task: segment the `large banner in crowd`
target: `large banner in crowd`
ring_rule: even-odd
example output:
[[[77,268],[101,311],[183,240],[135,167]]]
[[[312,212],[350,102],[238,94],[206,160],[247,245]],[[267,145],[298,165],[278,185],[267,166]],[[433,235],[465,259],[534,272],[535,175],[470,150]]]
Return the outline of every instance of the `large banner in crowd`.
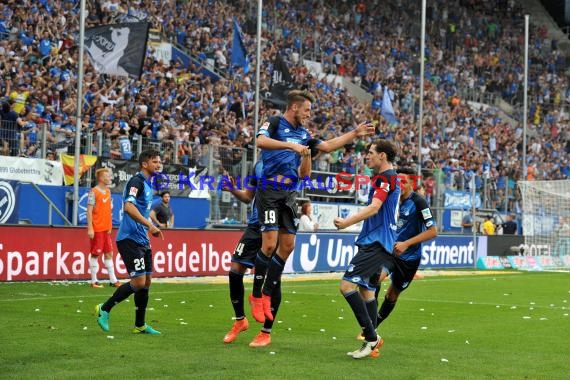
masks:
[[[4,156],[0,162],[0,179],[13,180],[23,182],[27,182],[39,185],[56,185],[58,186],[63,184],[63,167],[61,162],[42,159]]]
[[[337,198],[354,199],[355,197],[353,187],[347,188],[350,186],[340,186],[337,177],[337,173],[315,171],[311,171],[311,181],[305,181],[302,183],[302,187],[306,196],[314,196],[330,198]],[[353,178],[345,174],[344,177],[347,181],[353,182]]]
[[[69,280],[86,280],[90,279],[88,258],[89,252],[89,241],[84,228],[69,228],[6,226],[0,228],[0,281]],[[164,231],[164,240],[152,238],[153,262],[153,277],[174,277],[226,275],[230,268],[231,257],[243,231],[168,230]],[[285,273],[325,272],[344,272],[357,251],[354,241],[357,235],[353,233],[299,233],[297,237],[295,249],[286,264]],[[421,268],[474,268],[477,259],[487,255],[486,237],[479,237],[476,253],[472,240],[467,237],[443,236],[425,244],[422,250]],[[127,278],[125,267],[119,255],[115,255],[114,260],[119,278]],[[103,267],[99,277],[103,279],[107,272]]]
[[[200,179],[207,175],[207,168],[203,168],[198,171],[196,169],[176,164],[164,164],[161,172],[157,174],[153,183],[153,187],[157,192],[169,190],[172,196],[195,198],[209,198],[209,187],[200,183]],[[139,171],[139,165],[137,161],[131,161],[107,159],[102,158],[98,162],[98,167],[105,167],[111,169],[113,176],[113,180],[110,188],[113,193],[122,193],[128,180]]]

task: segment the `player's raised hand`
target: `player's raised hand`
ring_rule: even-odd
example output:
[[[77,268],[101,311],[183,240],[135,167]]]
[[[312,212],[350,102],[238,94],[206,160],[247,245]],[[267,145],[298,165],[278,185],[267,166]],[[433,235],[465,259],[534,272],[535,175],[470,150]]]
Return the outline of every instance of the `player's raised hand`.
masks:
[[[224,174],[224,178],[222,178],[223,185],[221,186],[221,190],[224,191],[231,191],[236,189],[236,183],[235,178],[230,175],[226,174]]]
[[[373,135],[376,133],[376,128],[373,123],[367,121],[362,123],[358,125],[356,129],[355,129],[357,136],[362,137],[362,136]]]

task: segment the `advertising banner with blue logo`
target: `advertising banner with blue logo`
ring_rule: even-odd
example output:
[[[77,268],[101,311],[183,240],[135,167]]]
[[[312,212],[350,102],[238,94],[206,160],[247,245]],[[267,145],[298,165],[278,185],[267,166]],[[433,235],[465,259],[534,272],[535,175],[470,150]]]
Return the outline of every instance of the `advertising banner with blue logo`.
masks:
[[[18,224],[19,221],[18,214],[19,190],[20,186],[19,182],[15,181],[4,180],[0,180],[0,224]]]
[[[344,271],[358,250],[354,243],[358,234],[346,233],[320,233],[316,234],[298,233],[296,239],[295,249],[286,264],[285,273]],[[472,238],[467,236],[439,236],[434,240],[426,242],[422,247],[422,255],[420,269],[425,268],[441,269],[448,268],[474,268],[478,258],[487,256],[487,237],[483,236],[477,238],[477,253],[475,249]]]

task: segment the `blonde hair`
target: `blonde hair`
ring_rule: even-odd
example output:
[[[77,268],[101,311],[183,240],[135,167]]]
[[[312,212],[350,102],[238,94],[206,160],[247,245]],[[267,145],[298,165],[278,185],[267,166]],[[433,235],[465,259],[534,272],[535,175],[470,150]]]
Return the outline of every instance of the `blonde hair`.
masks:
[[[104,173],[109,173],[109,169],[107,168],[101,168],[96,170],[95,175],[96,179],[100,179],[98,178]]]

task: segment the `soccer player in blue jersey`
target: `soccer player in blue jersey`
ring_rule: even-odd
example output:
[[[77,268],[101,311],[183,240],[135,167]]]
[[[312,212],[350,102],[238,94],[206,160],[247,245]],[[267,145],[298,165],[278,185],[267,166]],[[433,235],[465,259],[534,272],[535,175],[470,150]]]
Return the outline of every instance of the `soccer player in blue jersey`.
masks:
[[[145,315],[148,302],[152,271],[152,256],[148,234],[155,236],[162,236],[160,229],[153,224],[149,217],[153,199],[153,190],[151,186],[151,178],[153,174],[161,169],[161,163],[160,152],[153,150],[142,151],[139,157],[140,171],[128,181],[123,193],[124,213],[116,238],[117,247],[130,277],[130,281],[121,285],[105,303],[96,306],[97,322],[103,331],[109,331],[109,316],[111,309],[134,293],[135,310],[135,322],[134,333],[149,334],[155,335],[161,333],[145,323]]]
[[[247,204],[252,203],[250,215],[248,219],[248,225],[236,247],[233,255],[231,267],[228,275],[229,279],[230,297],[235,315],[235,322],[232,328],[225,336],[223,340],[226,343],[231,343],[236,340],[239,334],[248,329],[249,324],[244,311],[244,287],[243,278],[246,270],[254,267],[256,260],[267,260],[265,256],[260,257],[259,251],[262,244],[262,239],[258,214],[255,202],[255,193],[263,174],[263,165],[260,160],[254,167],[254,175],[250,179],[246,188],[238,189],[233,178],[229,178],[232,186],[223,186],[222,190],[231,192],[239,201]],[[271,343],[271,333],[273,321],[266,318],[262,329],[250,343],[249,347],[265,347]],[[271,311],[275,318],[281,302],[281,288],[280,283],[275,287],[271,303]],[[301,177],[310,176],[311,172],[311,160],[309,156],[303,156],[299,170]],[[264,276],[258,273],[254,273],[254,283],[257,282],[257,286],[260,290]]]
[[[375,291],[378,284],[378,275],[383,267],[383,258],[390,255],[395,242],[399,201],[401,191],[397,174],[393,167],[393,163],[397,154],[397,147],[388,140],[379,139],[372,142],[367,150],[366,159],[367,166],[376,174],[371,178],[372,184],[368,199],[368,205],[355,214],[351,215],[345,219],[338,217],[333,222],[338,229],[343,229],[364,220],[361,231],[355,243],[358,247],[358,251],[351,261],[341,280],[340,290],[351,308],[364,334],[365,340],[360,349],[347,353],[354,358],[359,359],[368,356],[378,347],[382,344],[382,340],[376,333],[377,302],[375,296]]]
[[[398,173],[402,181],[402,193],[400,199],[399,214],[396,233],[396,242],[393,248],[393,255],[385,257],[384,265],[391,274],[391,282],[377,316],[377,326],[381,324],[391,313],[401,292],[409,287],[419,267],[421,259],[421,248],[423,242],[433,239],[437,236],[437,230],[434,218],[425,198],[414,191],[414,180],[417,176],[411,168],[400,168]]]
[[[265,256],[265,260],[256,260],[255,269],[256,274],[266,274],[262,290],[255,282],[250,300],[252,304],[252,313],[257,322],[263,323],[266,318],[273,320],[271,309],[271,298],[275,288],[280,282],[285,263],[293,250],[299,219],[296,202],[297,193],[295,186],[299,179],[299,168],[301,157],[310,155],[308,144],[310,137],[309,132],[302,126],[311,117],[311,107],[315,97],[306,91],[292,90],[287,94],[287,108],[283,115],[262,125],[257,135],[257,147],[262,149],[261,159],[264,165],[262,181],[256,195],[262,235],[262,245],[259,257]],[[376,129],[371,123],[362,123],[355,129],[338,137],[325,141],[317,141],[316,149],[325,152],[331,152],[351,142],[358,137],[373,134]],[[279,247],[276,254],[271,255]]]

